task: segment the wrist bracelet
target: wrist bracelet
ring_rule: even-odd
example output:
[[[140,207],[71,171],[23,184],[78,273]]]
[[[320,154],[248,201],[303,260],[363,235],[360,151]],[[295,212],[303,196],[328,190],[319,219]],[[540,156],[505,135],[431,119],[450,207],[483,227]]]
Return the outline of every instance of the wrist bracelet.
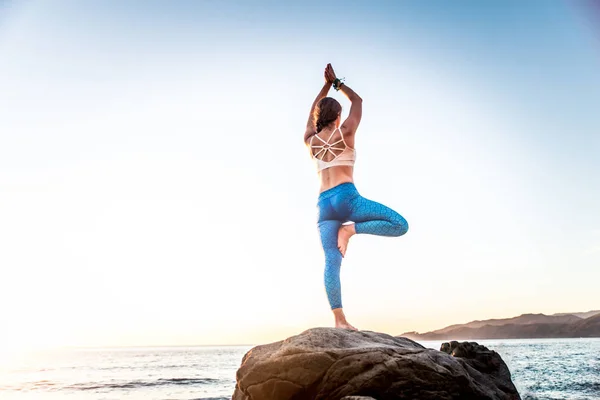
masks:
[[[346,78],[338,79],[340,78],[336,78],[333,82],[333,88],[337,91],[339,91],[341,87],[344,83],[343,80]]]

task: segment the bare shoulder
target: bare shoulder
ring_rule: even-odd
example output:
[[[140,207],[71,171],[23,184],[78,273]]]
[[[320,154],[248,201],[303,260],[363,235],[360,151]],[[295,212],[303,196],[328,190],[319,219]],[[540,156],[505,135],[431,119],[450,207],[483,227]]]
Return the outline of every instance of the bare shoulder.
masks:
[[[346,121],[340,126],[340,130],[342,131],[344,138],[354,137],[355,134],[358,128],[358,124],[348,123],[348,121]]]
[[[307,146],[312,137],[317,134],[316,129],[313,127],[309,127],[305,130],[304,137],[304,142]]]

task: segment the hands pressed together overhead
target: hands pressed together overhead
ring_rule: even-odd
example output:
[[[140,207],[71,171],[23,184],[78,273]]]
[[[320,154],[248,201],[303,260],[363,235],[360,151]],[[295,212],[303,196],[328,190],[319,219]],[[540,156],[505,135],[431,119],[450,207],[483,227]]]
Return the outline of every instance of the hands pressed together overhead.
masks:
[[[336,77],[334,70],[330,63],[326,66],[324,73],[325,80],[326,82],[331,84],[335,81]]]

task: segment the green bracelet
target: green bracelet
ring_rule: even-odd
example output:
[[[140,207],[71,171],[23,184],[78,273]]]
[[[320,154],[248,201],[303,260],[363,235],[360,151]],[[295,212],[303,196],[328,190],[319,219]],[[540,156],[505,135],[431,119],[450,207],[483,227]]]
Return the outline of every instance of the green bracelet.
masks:
[[[333,88],[337,91],[339,91],[342,85],[344,84],[343,79],[346,79],[344,78],[341,79],[337,78],[333,81]]]

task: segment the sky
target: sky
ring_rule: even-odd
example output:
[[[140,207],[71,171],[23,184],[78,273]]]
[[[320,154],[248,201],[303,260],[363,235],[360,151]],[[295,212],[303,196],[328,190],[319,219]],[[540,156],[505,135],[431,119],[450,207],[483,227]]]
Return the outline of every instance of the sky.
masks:
[[[302,140],[310,106],[323,84],[323,69],[328,62],[363,99],[363,118],[356,137],[355,183],[361,194],[395,209],[409,221],[410,231],[399,239],[360,235],[352,238],[342,266],[343,303],[349,322],[359,328],[397,335],[407,331],[422,332],[477,319],[510,317],[524,313],[558,313],[600,309],[600,156],[600,9],[591,2],[501,1],[339,1],[319,2],[233,1],[60,1],[0,1],[0,349],[75,346],[258,344],[280,340],[314,326],[333,326],[323,284],[323,255],[315,225],[319,179]],[[341,93],[331,92],[347,113],[350,103]]]

